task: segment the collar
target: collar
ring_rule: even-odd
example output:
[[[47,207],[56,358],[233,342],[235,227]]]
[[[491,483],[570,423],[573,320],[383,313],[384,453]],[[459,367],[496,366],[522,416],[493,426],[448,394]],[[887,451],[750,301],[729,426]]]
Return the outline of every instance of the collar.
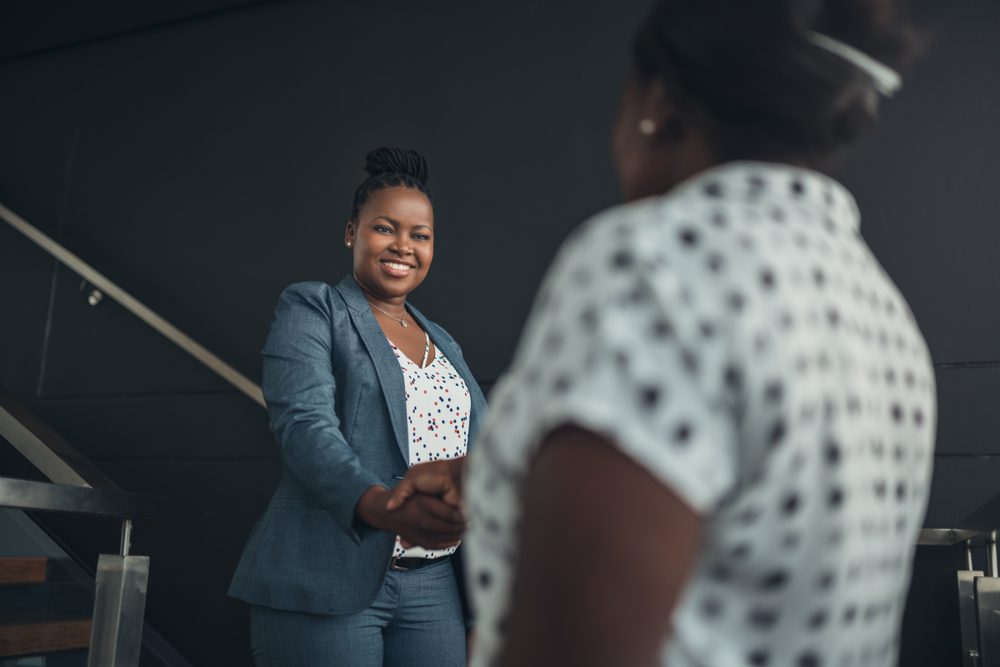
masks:
[[[370,310],[370,305],[364,293],[354,278],[353,274],[349,273],[337,283],[336,287],[344,299],[349,309],[356,312],[360,312]]]
[[[709,202],[728,203],[747,203],[805,208],[818,211],[831,224],[852,232],[857,232],[860,226],[860,213],[853,197],[847,189],[833,178],[813,170],[788,164],[754,161],[735,161],[722,164],[701,172],[683,181],[668,192],[668,196],[690,197]]]

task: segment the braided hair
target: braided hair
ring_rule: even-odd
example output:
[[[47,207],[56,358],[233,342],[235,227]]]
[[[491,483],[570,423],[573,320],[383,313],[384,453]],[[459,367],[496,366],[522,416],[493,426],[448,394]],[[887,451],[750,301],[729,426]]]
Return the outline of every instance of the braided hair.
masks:
[[[421,191],[430,201],[431,195],[428,186],[429,174],[427,160],[415,150],[398,148],[380,147],[368,152],[364,169],[370,175],[356,188],[351,216],[351,221],[357,221],[360,210],[374,192],[391,187],[406,187]]]
[[[895,1],[891,0],[658,0],[634,37],[632,53],[636,74],[644,81],[660,81],[676,106],[706,123],[716,151],[722,159],[800,158],[821,160],[855,140],[877,120],[879,98],[870,77],[849,62],[822,49],[806,38],[811,30],[851,45],[894,69],[904,66],[918,50],[918,33],[904,21]]]

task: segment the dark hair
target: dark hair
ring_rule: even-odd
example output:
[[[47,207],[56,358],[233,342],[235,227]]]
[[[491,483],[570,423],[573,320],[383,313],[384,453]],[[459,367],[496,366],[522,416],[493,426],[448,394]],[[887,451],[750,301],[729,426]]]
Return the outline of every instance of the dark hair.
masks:
[[[405,187],[419,190],[430,200],[431,196],[427,183],[429,179],[427,160],[415,150],[409,149],[380,147],[368,152],[364,169],[370,175],[356,188],[351,216],[351,221],[356,221],[360,210],[375,191],[390,187]]]
[[[808,31],[815,31],[853,46],[896,70],[908,62],[917,49],[917,32],[906,23],[893,0],[659,0],[640,28],[633,43],[634,66],[641,79],[662,81],[673,103],[706,121],[716,150],[722,159],[782,158],[823,159],[854,140],[877,120],[879,98],[870,76],[856,66],[808,41]]]

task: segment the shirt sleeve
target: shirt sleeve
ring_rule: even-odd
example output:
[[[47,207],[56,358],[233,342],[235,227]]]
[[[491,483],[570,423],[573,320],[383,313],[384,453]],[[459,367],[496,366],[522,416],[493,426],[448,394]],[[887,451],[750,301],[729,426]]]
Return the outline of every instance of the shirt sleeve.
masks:
[[[737,366],[730,359],[727,324],[710,294],[693,294],[694,286],[684,284],[672,264],[633,245],[596,242],[594,238],[571,244],[556,264],[537,301],[516,363],[512,387],[518,402],[527,398],[524,441],[540,441],[550,430],[569,422],[603,436],[682,498],[698,513],[709,514],[737,482],[739,464],[734,409]]]

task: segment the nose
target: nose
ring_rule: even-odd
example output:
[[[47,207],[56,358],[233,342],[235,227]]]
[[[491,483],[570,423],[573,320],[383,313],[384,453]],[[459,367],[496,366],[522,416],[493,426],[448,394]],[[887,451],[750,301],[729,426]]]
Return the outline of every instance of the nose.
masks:
[[[390,249],[400,255],[408,255],[413,254],[410,237],[408,235],[403,233],[398,233],[395,237],[394,241],[390,247]]]

